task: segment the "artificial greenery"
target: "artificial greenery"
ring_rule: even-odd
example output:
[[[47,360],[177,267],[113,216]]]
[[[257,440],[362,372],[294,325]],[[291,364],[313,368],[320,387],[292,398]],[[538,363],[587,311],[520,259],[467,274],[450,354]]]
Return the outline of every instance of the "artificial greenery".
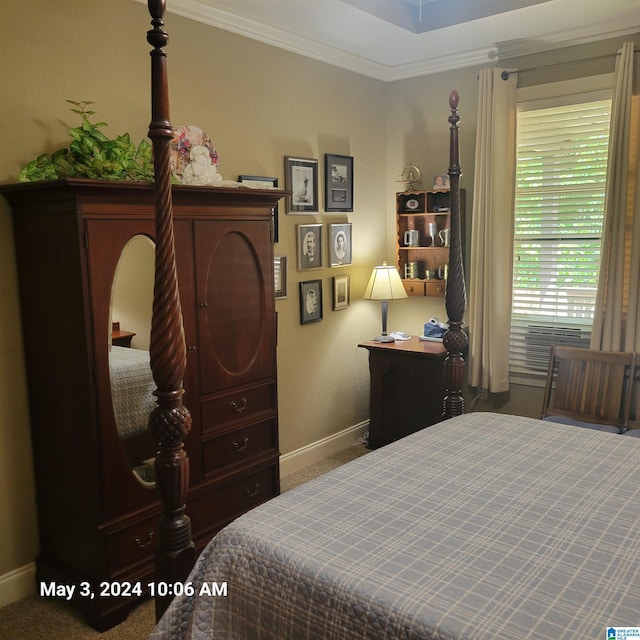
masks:
[[[107,180],[153,181],[152,145],[146,140],[142,140],[138,146],[132,143],[130,136],[126,133],[111,139],[104,135],[99,129],[107,124],[103,122],[94,123],[89,120],[96,113],[88,108],[94,102],[86,101],[66,101],[75,107],[70,110],[81,116],[81,126],[69,130],[72,141],[68,147],[60,149],[51,154],[43,154],[22,168],[19,175],[20,181],[34,181],[76,177]]]

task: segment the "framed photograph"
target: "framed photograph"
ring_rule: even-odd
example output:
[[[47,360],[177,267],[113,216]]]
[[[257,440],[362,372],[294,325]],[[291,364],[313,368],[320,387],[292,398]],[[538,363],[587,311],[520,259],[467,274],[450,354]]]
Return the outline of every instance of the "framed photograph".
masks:
[[[350,306],[350,275],[341,275],[333,277],[333,309],[334,311],[346,309]]]
[[[285,156],[285,189],[292,193],[287,198],[287,213],[311,214],[318,213],[318,160]]]
[[[238,175],[238,182],[251,188],[260,189],[278,189],[278,178],[272,177],[245,175]],[[274,243],[277,243],[279,239],[279,208],[277,202],[272,211],[272,221],[273,239]]]
[[[352,264],[352,227],[351,223],[345,223],[341,224],[329,224],[329,254],[330,266],[333,267]]]
[[[450,188],[450,179],[448,175],[444,174],[445,175],[438,175],[434,177],[433,190],[448,189]]]
[[[325,154],[325,210],[328,212],[349,212],[353,211],[353,175],[354,161],[353,157],[333,154]]]
[[[301,224],[297,225],[297,267],[299,271],[318,269],[322,268],[323,264],[322,237],[322,224]]]
[[[287,297],[287,257],[284,255],[274,255],[274,277],[275,299],[282,299]]]
[[[322,281],[319,279],[299,283],[300,291],[300,323],[305,324],[319,321],[323,319],[322,306]]]

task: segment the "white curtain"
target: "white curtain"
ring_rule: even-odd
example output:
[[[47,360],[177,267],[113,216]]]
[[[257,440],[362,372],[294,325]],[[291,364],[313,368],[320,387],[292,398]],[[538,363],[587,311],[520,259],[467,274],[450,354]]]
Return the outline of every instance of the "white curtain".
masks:
[[[509,367],[508,363],[512,285],[513,223],[515,176],[516,100],[517,73],[509,73],[506,80],[501,78],[502,69],[482,69],[480,73],[473,201],[469,298],[469,382],[471,386],[497,393],[509,390]]]
[[[633,98],[634,70],[634,43],[625,43],[617,61],[613,91],[604,222],[600,269],[591,344],[591,348],[612,351],[640,351],[640,308],[640,195],[637,188],[638,180],[638,110]]]

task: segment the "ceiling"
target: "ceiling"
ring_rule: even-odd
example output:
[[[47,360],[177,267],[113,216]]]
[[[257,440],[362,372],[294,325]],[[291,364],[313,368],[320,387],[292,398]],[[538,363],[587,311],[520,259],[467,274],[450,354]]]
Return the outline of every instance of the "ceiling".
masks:
[[[633,33],[640,30],[640,0],[421,0],[283,0],[167,0],[167,13],[174,13],[290,51],[381,80],[390,81],[468,66],[488,64],[500,57],[521,55]]]

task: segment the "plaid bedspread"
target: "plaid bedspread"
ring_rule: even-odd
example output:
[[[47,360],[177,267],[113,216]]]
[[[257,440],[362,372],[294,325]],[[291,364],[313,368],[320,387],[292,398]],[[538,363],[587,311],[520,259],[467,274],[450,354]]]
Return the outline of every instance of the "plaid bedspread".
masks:
[[[275,499],[242,516],[218,534],[199,558],[188,584],[206,596],[177,598],[151,635],[154,640],[203,639],[236,640],[254,638],[278,640],[389,639],[604,638],[606,626],[640,626],[640,439],[529,419],[477,412],[441,423],[375,451]]]
[[[156,406],[154,392],[156,387],[150,367],[150,357],[148,351],[117,346],[113,345],[109,354],[110,376],[112,388],[112,395],[116,424],[120,436],[126,438],[147,431],[149,415]]]

